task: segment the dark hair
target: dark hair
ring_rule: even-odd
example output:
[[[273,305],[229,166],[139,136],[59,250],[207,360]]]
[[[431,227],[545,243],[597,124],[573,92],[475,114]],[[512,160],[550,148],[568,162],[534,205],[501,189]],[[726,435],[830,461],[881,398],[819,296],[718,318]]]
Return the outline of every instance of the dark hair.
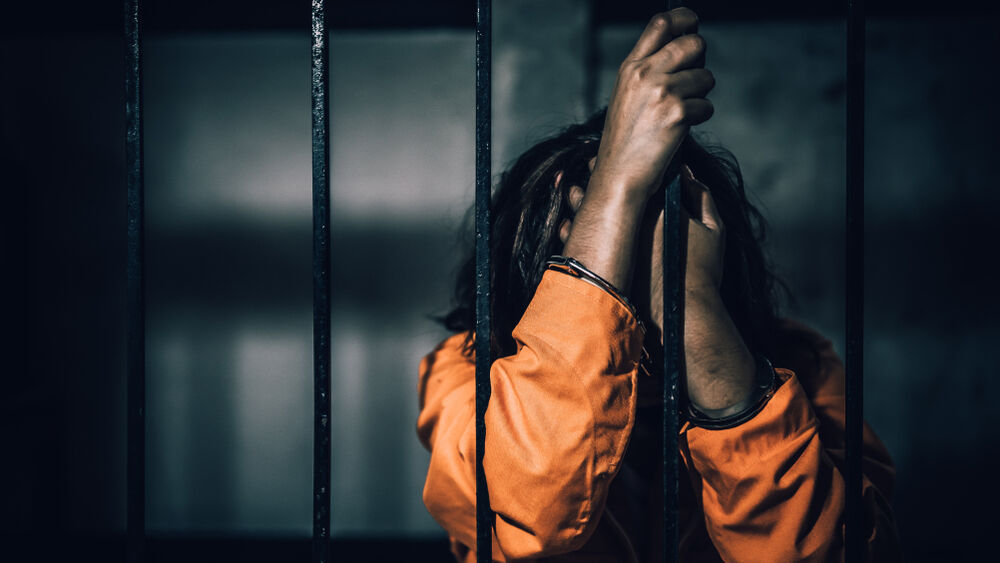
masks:
[[[562,244],[558,232],[561,222],[572,215],[568,197],[569,186],[587,187],[590,175],[588,161],[597,154],[605,119],[606,107],[582,123],[572,125],[528,149],[502,176],[492,198],[491,263],[492,303],[492,347],[496,358],[514,353],[515,345],[511,333],[525,311],[544,272],[546,259],[561,252]],[[762,249],[766,233],[766,224],[763,217],[747,198],[741,173],[735,158],[720,147],[707,148],[688,135],[677,153],[698,179],[709,186],[726,230],[726,250],[721,294],[728,311],[750,349],[770,354],[773,336],[778,330],[778,289],[783,288],[776,278]],[[460,268],[456,279],[454,308],[439,320],[453,332],[469,331],[465,352],[470,355],[475,322],[475,244],[470,244],[468,257]],[[563,170],[560,188],[555,188],[555,174]]]

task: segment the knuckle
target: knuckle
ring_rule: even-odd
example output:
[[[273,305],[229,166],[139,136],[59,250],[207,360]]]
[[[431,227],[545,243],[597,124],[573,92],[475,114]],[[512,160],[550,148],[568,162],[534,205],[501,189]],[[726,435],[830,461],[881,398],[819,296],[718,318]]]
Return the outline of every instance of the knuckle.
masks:
[[[665,30],[669,29],[672,21],[672,15],[668,12],[661,12],[654,15],[651,19],[649,25],[652,28],[656,30]]]
[[[674,68],[683,60],[683,50],[675,41],[671,41],[664,46],[661,51],[664,62],[669,68]]]
[[[687,107],[682,105],[679,110],[678,115],[678,124],[684,125],[688,125],[692,124],[695,120],[695,114]]]
[[[641,61],[629,60],[624,60],[620,66],[618,74],[620,78],[631,79],[641,77],[643,71],[639,68],[644,65]]]
[[[678,15],[682,15],[686,18],[690,20],[696,27],[700,22],[700,17],[693,10],[685,6],[683,6],[676,9],[675,11]]]
[[[630,65],[629,67],[624,70],[624,74],[633,82],[643,82],[648,80],[654,72],[654,70],[649,62],[645,61],[640,61]]]
[[[687,117],[687,112],[683,104],[671,104],[667,111],[665,120],[668,126],[675,126],[685,124]]]
[[[644,80],[648,79],[652,72],[651,64],[645,62],[638,65],[634,68],[633,72],[636,78],[640,80]]]
[[[699,34],[691,34],[685,36],[691,44],[691,48],[696,54],[700,54],[704,52],[707,48],[707,43],[705,39]]]

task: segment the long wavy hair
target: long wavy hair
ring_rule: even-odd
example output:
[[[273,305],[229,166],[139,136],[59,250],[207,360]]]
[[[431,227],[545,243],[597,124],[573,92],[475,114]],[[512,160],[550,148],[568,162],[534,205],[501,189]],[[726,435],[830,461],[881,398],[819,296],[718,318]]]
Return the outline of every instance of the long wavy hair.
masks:
[[[605,120],[606,107],[582,123],[572,125],[531,147],[502,175],[492,197],[491,253],[492,319],[491,345],[495,358],[513,354],[516,347],[511,333],[524,313],[541,279],[548,257],[560,253],[563,245],[558,232],[562,221],[573,214],[569,201],[569,187],[576,185],[586,188],[590,178],[589,160],[597,154]],[[676,154],[712,192],[719,214],[727,229],[721,297],[749,349],[770,354],[779,326],[779,295],[784,291],[762,249],[767,230],[764,218],[747,197],[741,172],[733,155],[720,147],[705,147],[688,134]],[[465,350],[471,357],[475,323],[475,241],[470,237],[467,257],[460,267],[455,281],[454,307],[439,320],[452,332],[468,332]],[[555,184],[556,173],[564,172],[559,188]]]

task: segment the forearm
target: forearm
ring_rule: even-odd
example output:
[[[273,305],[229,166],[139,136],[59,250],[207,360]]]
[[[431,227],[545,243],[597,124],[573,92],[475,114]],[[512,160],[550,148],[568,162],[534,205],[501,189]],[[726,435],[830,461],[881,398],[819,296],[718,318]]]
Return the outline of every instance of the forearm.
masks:
[[[696,406],[714,410],[722,409],[738,404],[746,398],[752,388],[755,377],[755,363],[752,355],[744,343],[717,290],[713,288],[689,287],[686,291],[685,316],[685,353],[688,397]]]
[[[589,269],[603,278],[623,293],[628,293],[631,280],[637,232],[645,202],[645,196],[632,190],[616,188],[603,181],[595,171],[579,209],[573,220],[569,237],[566,241],[563,254],[576,259]]]
[[[621,462],[635,416],[635,381],[643,334],[636,319],[615,297],[579,279],[556,272],[546,272],[513,335],[519,346],[516,354],[496,359],[491,370],[492,394],[485,418],[488,438],[482,464],[489,484],[491,506],[497,515],[494,531],[502,553],[511,558],[536,558],[577,549],[597,526],[610,483]],[[427,357],[421,367],[421,411],[417,431],[432,453],[423,497],[429,511],[461,544],[475,546],[475,431],[474,361],[461,355],[461,339]]]

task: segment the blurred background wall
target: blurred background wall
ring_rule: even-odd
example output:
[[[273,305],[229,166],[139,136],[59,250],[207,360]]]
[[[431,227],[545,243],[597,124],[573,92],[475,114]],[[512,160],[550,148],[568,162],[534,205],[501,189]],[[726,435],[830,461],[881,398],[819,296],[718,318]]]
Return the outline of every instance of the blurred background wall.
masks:
[[[147,524],[155,538],[250,538],[294,542],[310,534],[312,437],[310,131],[308,7],[252,2],[233,12],[224,2],[150,3],[145,54],[148,329]],[[994,68],[1000,45],[982,8],[927,9],[931,4],[893,2],[877,6],[869,23],[867,85],[865,414],[897,462],[896,511],[908,561],[975,560],[986,546],[994,503],[1000,381],[991,357],[1000,331],[993,280],[997,116]],[[2,44],[3,254],[7,282],[3,371],[0,538],[24,547],[54,534],[111,554],[124,527],[124,247],[123,54],[118,5],[83,9],[66,4],[47,14],[24,7],[5,23]],[[423,507],[420,497],[428,456],[415,437],[417,363],[446,334],[431,318],[447,309],[454,269],[464,249],[466,213],[473,200],[474,98],[472,11],[459,2],[402,2],[344,3],[332,13],[331,66],[333,301],[333,534],[346,545],[419,545],[422,553],[444,553],[443,533]],[[703,17],[717,112],[698,134],[731,150],[741,162],[749,189],[772,223],[770,251],[796,298],[786,311],[830,336],[843,351],[844,27],[838,5],[748,7],[734,3],[690,3]],[[507,0],[494,6],[494,174],[534,142],[607,103],[618,65],[659,3]]]

